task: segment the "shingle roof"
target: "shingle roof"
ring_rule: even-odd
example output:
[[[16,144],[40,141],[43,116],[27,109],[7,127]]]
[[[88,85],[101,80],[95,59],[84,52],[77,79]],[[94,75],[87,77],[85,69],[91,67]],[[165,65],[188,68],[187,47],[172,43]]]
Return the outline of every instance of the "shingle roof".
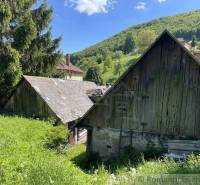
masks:
[[[82,70],[75,66],[70,62],[68,66],[64,61],[59,64],[58,65],[56,68],[58,70],[63,70],[69,72],[80,73],[81,74],[84,72]]]
[[[65,80],[53,78],[42,77],[28,76],[23,76],[24,78],[34,89],[43,99],[57,116],[63,123],[67,123],[76,120],[84,115],[93,104],[93,103],[88,96],[86,92],[91,89],[95,89],[98,88],[96,84],[92,82],[82,81],[69,80]]]

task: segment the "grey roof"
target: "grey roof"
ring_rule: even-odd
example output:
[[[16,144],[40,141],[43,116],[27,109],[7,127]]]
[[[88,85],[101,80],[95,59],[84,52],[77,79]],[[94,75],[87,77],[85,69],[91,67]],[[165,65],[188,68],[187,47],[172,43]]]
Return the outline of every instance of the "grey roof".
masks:
[[[93,104],[93,103],[88,96],[86,92],[91,89],[97,89],[98,87],[95,83],[86,81],[65,80],[61,79],[43,77],[27,76],[23,76],[24,78],[35,90],[43,99],[48,105],[51,109],[63,123],[67,123],[76,120],[84,115],[89,109]]]

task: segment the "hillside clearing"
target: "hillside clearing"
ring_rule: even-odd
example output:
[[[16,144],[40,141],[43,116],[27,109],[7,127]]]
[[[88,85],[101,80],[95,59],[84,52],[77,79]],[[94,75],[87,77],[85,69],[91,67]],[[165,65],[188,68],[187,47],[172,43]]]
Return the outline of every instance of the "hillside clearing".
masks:
[[[168,184],[184,184],[195,184],[191,177],[196,180],[199,180],[200,166],[200,156],[191,156],[184,162],[177,162],[166,160],[155,160],[147,162],[143,159],[138,163],[131,163],[126,155],[121,162],[114,160],[104,164],[98,163],[92,167],[88,163],[85,151],[85,145],[80,145],[70,148],[63,154],[59,154],[54,150],[50,150],[43,146],[50,141],[49,135],[52,137],[58,134],[55,129],[50,123],[36,120],[13,117],[0,116],[0,151],[1,155],[0,162],[0,184],[12,185],[15,184],[21,185],[28,184],[46,185],[53,184],[60,185],[64,184],[77,185],[93,184],[100,185],[107,184],[109,185],[120,184],[124,185],[129,184],[146,184],[148,179],[148,184],[159,184],[160,174],[174,174],[170,176],[164,176],[164,178]],[[179,176],[175,176],[175,174],[196,174],[191,176],[185,175]],[[154,175],[155,178],[150,178],[150,175]]]

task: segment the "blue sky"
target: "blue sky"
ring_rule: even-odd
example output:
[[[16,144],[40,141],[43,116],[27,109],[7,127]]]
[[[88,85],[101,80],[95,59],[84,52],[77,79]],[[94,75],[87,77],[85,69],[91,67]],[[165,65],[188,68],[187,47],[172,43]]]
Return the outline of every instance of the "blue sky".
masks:
[[[48,0],[49,4],[54,7],[54,12],[52,25],[53,37],[56,37],[62,35],[63,39],[61,43],[61,50],[65,53],[70,53],[81,50],[101,41],[131,26],[164,16],[174,15],[180,13],[200,9],[200,4],[199,0]]]

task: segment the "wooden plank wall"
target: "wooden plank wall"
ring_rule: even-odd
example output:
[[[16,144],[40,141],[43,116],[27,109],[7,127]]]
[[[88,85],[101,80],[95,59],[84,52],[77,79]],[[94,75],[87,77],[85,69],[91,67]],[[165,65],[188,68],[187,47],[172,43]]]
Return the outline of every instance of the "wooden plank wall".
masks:
[[[169,36],[162,37],[144,57],[142,61],[138,62],[134,68],[129,73],[107,97],[102,101],[99,104],[84,120],[85,124],[97,127],[120,128],[121,123],[124,130],[125,129],[130,129],[148,132],[194,138],[200,138],[200,66]]]
[[[54,112],[52,111],[40,96],[30,85],[27,81],[23,80],[22,82],[13,94],[12,96],[7,103],[5,107],[6,110],[12,113],[14,113],[18,115],[22,115],[22,116],[38,118],[49,119],[49,118],[58,119]]]

